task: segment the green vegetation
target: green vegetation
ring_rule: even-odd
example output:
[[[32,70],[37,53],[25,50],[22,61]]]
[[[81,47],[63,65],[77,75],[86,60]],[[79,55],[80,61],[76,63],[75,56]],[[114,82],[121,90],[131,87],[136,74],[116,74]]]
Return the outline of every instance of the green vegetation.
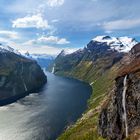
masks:
[[[88,102],[88,108],[81,118],[73,125],[68,128],[58,139],[59,140],[103,140],[103,138],[98,135],[98,119],[101,108],[102,105],[106,102],[108,93],[112,90],[114,83],[115,82],[113,82],[117,72],[117,65],[112,67],[112,68],[107,70],[102,73],[102,66],[101,68],[99,64],[101,64],[100,62],[96,65],[94,64],[90,61],[86,61],[79,63],[79,64],[73,71],[63,73],[63,74],[68,75],[75,78],[86,81],[86,82],[91,83],[92,89],[93,87],[93,92]]]

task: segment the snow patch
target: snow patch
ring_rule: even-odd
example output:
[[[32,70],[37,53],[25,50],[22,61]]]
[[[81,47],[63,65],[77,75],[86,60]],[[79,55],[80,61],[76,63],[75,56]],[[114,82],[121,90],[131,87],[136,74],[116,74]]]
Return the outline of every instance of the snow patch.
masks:
[[[80,49],[78,48],[74,49],[76,48],[73,49],[70,49],[66,48],[68,49],[63,49],[60,54],[64,56],[71,54],[78,51]]]
[[[12,48],[6,45],[0,44],[0,52],[4,53],[5,52],[11,52],[16,54],[21,55],[19,51]]]
[[[135,39],[127,37],[121,37],[115,38],[117,37],[103,36],[99,36],[95,37],[94,39],[91,39],[95,42],[102,43],[106,43],[109,47],[110,45],[110,49],[115,50],[119,52],[126,52],[126,53],[130,51],[132,48],[134,46],[138,43]]]

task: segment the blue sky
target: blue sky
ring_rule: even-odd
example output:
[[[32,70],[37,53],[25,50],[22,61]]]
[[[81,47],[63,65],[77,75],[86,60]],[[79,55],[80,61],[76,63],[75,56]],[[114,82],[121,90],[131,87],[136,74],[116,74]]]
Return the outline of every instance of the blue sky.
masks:
[[[72,51],[85,46],[90,40],[98,35],[107,35],[119,37],[120,36],[127,36],[137,38],[135,39],[140,40],[140,0],[77,0],[0,0],[0,42],[11,46],[23,52],[29,51],[31,53],[37,53],[58,54],[62,49],[66,49]]]

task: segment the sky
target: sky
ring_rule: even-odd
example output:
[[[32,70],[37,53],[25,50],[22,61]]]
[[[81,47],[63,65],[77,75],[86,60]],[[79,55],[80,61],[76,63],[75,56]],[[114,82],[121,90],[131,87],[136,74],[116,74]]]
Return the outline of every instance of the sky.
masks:
[[[46,54],[57,55],[62,49],[66,49],[67,51],[72,52],[80,48],[85,47],[88,42],[93,38],[99,35],[106,35],[118,37],[124,36],[128,36],[134,38],[139,41],[140,39],[140,0],[0,0],[0,43],[10,46],[18,50],[23,53],[28,51],[30,53]]]

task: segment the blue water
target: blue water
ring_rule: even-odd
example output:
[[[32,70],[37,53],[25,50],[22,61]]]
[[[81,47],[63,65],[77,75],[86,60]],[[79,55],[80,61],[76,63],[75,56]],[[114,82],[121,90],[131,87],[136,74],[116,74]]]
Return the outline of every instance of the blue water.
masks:
[[[60,77],[47,72],[48,81],[47,83],[42,90],[38,93],[33,93],[20,100],[15,103],[2,107],[0,107],[0,140],[55,140],[63,131],[68,125],[72,124],[80,117],[87,107],[87,101],[89,98],[91,94],[91,88],[89,85],[79,81],[73,79]]]

